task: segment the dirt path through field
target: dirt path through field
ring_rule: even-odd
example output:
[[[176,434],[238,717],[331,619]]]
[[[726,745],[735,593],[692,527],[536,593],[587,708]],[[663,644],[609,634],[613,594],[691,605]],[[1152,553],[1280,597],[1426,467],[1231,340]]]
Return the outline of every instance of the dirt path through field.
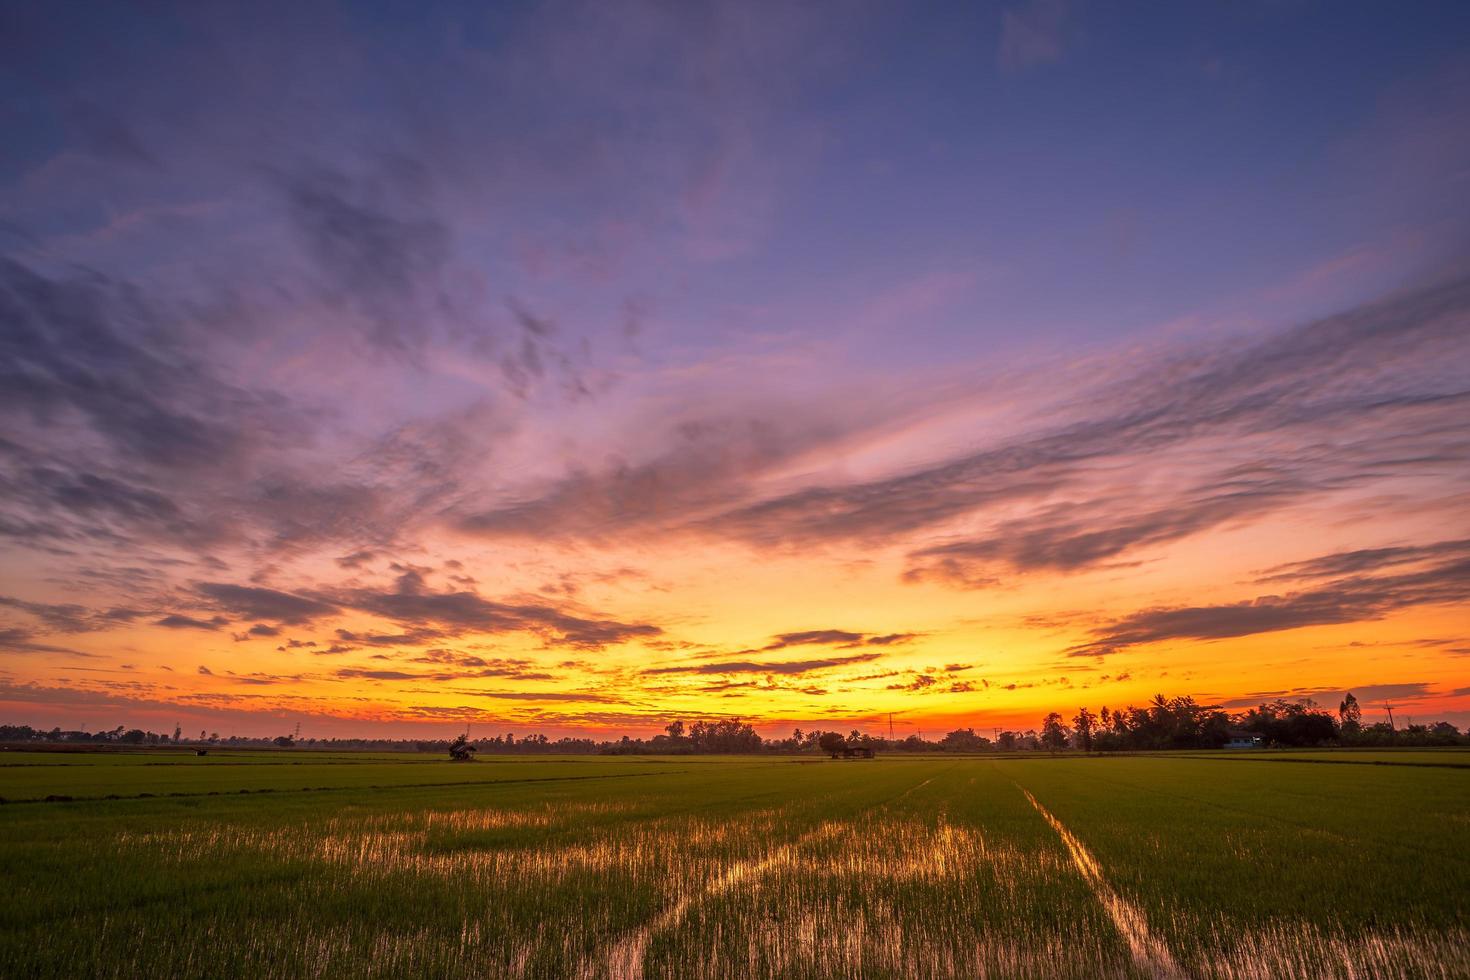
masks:
[[[1145,915],[1139,908],[1118,894],[1107,881],[1100,864],[1082,842],[1026,789],[1017,784],[1030,803],[1060,837],[1068,849],[1073,862],[1128,943],[1132,957],[1137,965],[1152,976],[1159,978],[1181,978],[1185,975],[1173,958],[1168,946],[1151,932]]]

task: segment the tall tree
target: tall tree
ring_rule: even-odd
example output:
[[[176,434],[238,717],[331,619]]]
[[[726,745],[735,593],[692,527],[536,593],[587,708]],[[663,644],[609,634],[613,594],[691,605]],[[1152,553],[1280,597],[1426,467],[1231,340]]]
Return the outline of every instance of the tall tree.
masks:
[[[1040,738],[1041,744],[1052,751],[1057,751],[1067,746],[1069,734],[1062,722],[1062,715],[1057,712],[1051,712],[1045,717]]]
[[[1347,692],[1346,696],[1340,704],[1338,712],[1341,728],[1343,735],[1357,735],[1361,730],[1361,709],[1357,700],[1352,692]]]
[[[1093,732],[1098,719],[1085,707],[1081,707],[1073,720],[1077,740],[1081,748],[1088,752],[1092,751],[1093,745]]]

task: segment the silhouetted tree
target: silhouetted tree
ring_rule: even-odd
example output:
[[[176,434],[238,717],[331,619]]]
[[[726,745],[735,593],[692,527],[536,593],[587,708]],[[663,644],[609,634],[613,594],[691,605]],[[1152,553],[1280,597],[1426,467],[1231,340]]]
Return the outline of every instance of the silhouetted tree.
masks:
[[[1451,723],[1442,721],[1431,726],[1428,733],[1430,744],[1441,745],[1454,745],[1459,743],[1460,737],[1459,730]]]
[[[818,742],[820,748],[834,758],[838,757],[846,746],[848,741],[838,732],[826,732],[821,735]]]
[[[720,753],[751,752],[760,750],[762,740],[751,725],[736,718],[714,722],[696,721],[689,729],[689,738],[695,751]]]
[[[1339,732],[1331,715],[1317,710],[1315,703],[1308,699],[1292,702],[1278,699],[1249,710],[1241,719],[1242,727],[1261,735],[1271,744],[1282,746],[1306,747],[1335,742]]]
[[[1051,712],[1044,718],[1040,742],[1051,751],[1056,751],[1066,747],[1069,734],[1062,722],[1062,716],[1057,712]]]
[[[1079,747],[1088,752],[1092,751],[1093,745],[1093,733],[1097,720],[1086,707],[1082,707],[1074,718],[1074,729]]]
[[[980,751],[990,746],[989,740],[976,735],[972,728],[950,731],[939,741],[939,747],[944,750],[951,751]]]
[[[1352,692],[1348,692],[1340,705],[1338,711],[1339,719],[1342,735],[1348,739],[1357,736],[1361,730],[1361,709],[1357,700]]]

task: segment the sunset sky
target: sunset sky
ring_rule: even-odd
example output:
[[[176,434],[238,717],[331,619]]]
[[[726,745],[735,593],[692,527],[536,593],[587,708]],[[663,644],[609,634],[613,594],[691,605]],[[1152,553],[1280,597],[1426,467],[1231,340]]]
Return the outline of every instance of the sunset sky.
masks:
[[[589,3],[421,4],[2,4],[0,21],[0,722],[254,735],[377,735],[653,733],[672,718],[742,717],[770,736],[810,727],[908,732],[1038,726],[1042,714],[1184,694],[1234,709],[1276,696],[1310,696],[1332,709],[1351,688],[1371,719],[1470,722],[1470,15],[1464,3],[1023,3]]]

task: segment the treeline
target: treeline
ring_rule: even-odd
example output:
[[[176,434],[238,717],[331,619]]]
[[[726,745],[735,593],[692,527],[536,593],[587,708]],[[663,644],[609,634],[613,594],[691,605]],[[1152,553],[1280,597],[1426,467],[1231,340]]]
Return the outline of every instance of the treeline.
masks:
[[[114,729],[92,732],[56,729],[46,730],[24,725],[0,725],[0,743],[37,743],[49,745],[140,747],[177,745],[195,748],[304,748],[322,751],[442,752],[448,749],[452,739],[302,738],[290,735],[272,737],[222,736],[217,733],[202,732],[196,737],[185,736],[176,728],[172,735],[120,726]],[[513,733],[477,739],[473,743],[480,752],[527,754],[595,754],[613,743],[584,738],[565,737],[555,741],[537,733],[517,738]]]
[[[1159,694],[1142,707],[1080,709],[1068,720],[1060,711],[1047,714],[1038,729],[994,731],[993,738],[977,734],[972,728],[955,729],[934,740],[915,735],[893,740],[854,729],[849,732],[795,729],[787,738],[763,738],[752,725],[739,719],[671,721],[662,733],[646,739],[626,737],[614,740],[505,734],[468,739],[468,743],[478,754],[658,754],[829,753],[847,746],[899,753],[1056,750],[1105,752],[1216,748],[1242,741],[1266,747],[1422,747],[1470,745],[1470,732],[1462,733],[1450,722],[1396,726],[1390,721],[1364,725],[1358,700],[1350,692],[1333,713],[1308,700],[1273,700],[1233,714],[1217,706],[1201,705],[1189,696],[1169,698]],[[216,746],[238,748],[303,748],[346,751],[401,751],[447,753],[454,739],[302,739],[289,735],[255,738],[201,732],[197,738],[185,737],[177,727],[171,735],[121,727],[94,733],[37,729],[24,725],[0,725],[0,743],[33,743],[86,746]]]
[[[1112,712],[1106,705],[1096,713],[1081,707],[1068,724],[1060,712],[1049,713],[1038,731],[1000,733],[997,748],[1081,749],[1085,751],[1121,751],[1218,748],[1234,742],[1249,741],[1264,747],[1426,747],[1470,744],[1470,738],[1447,721],[1397,727],[1390,721],[1364,725],[1358,700],[1349,691],[1335,712],[1324,710],[1310,699],[1268,701],[1243,712],[1229,713],[1218,707],[1198,704],[1191,696],[1168,698],[1159,694],[1143,707],[1130,706]]]

